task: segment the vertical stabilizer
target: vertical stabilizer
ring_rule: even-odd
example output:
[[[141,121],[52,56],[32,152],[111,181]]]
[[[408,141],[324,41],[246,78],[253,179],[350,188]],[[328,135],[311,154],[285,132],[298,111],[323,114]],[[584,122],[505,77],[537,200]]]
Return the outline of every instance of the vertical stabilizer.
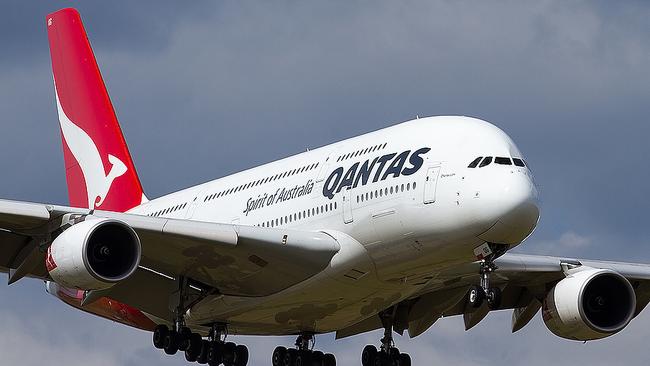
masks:
[[[46,16],[46,23],[50,47],[58,113],[62,136],[70,206],[123,212],[141,204],[146,199],[104,83],[78,12],[74,9],[68,7]]]

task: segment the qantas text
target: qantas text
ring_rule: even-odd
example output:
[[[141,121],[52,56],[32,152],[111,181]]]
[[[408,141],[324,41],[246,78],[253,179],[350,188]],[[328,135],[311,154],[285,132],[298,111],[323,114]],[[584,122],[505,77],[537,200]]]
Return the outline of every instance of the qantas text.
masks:
[[[355,188],[359,185],[366,185],[372,176],[372,182],[382,181],[390,177],[408,176],[416,173],[422,166],[424,162],[422,156],[432,149],[424,147],[412,152],[409,150],[399,153],[391,153],[363,162],[358,162],[354,164],[345,171],[343,167],[339,167],[332,172],[327,179],[323,187],[323,196],[333,199],[335,194],[339,192],[345,187]]]

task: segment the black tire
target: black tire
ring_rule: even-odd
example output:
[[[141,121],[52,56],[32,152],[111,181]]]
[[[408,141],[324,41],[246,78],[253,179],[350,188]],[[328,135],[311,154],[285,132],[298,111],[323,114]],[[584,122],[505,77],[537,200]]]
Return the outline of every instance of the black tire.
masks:
[[[164,343],[163,348],[165,353],[169,355],[173,355],[177,353],[178,351],[178,333],[175,331],[169,331],[165,338],[164,339]]]
[[[302,350],[301,350],[297,352],[295,363],[295,366],[311,366],[312,355],[312,351]]]
[[[224,345],[220,342],[210,342],[209,349],[208,347],[207,361],[210,366],[219,366],[223,361],[223,351]]]
[[[194,353],[193,351],[188,349],[184,352],[186,361],[191,362],[196,362],[198,357],[198,354]]]
[[[162,349],[164,346],[164,340],[169,331],[169,328],[165,325],[157,325],[154,330],[153,333],[153,337],[152,335],[154,347],[158,349]]]
[[[194,333],[193,332],[190,336],[189,341],[189,346],[187,350],[185,351],[189,351],[197,357],[201,352],[202,346],[202,342],[203,340],[200,334]]]
[[[243,345],[237,345],[235,351],[235,357],[234,366],[246,366],[248,362],[249,356],[249,352],[247,347]]]
[[[180,331],[179,333],[178,331],[178,348],[180,351],[184,351],[188,349],[190,346],[190,338],[192,334],[191,330],[187,327],[182,327]]]
[[[336,366],[336,360],[335,355],[327,353],[329,354],[325,354],[323,360],[323,366]]]
[[[374,366],[375,364],[375,360],[377,356],[377,348],[373,345],[369,345],[365,346],[362,352],[362,366]]]
[[[223,343],[222,354],[222,361],[223,365],[228,366],[234,366],[236,348],[236,344],[232,342],[228,342],[224,344]]]
[[[401,366],[411,366],[411,359],[409,355],[404,353],[403,353],[399,355],[398,362],[399,360],[398,365]]]
[[[284,358],[286,354],[287,350],[285,347],[279,346],[277,347],[276,347],[272,355],[272,366],[283,366],[284,364]]]
[[[315,351],[312,353],[311,360],[311,366],[322,366],[323,364],[324,355],[323,352],[319,351]]]
[[[394,347],[393,347],[389,349],[389,358],[392,360],[396,360],[399,358],[400,352],[398,348]]]
[[[376,357],[375,360],[374,366],[385,366],[389,365],[388,361],[389,361],[388,355],[384,352],[379,352]]]
[[[487,299],[488,307],[492,310],[498,309],[499,308],[501,304],[502,294],[501,289],[497,287],[489,289],[486,297]]]
[[[196,362],[200,364],[206,364],[208,361],[209,350],[212,343],[206,340],[201,341],[201,350],[198,357]]]
[[[295,361],[297,354],[297,350],[295,349],[288,349],[284,357],[284,359],[283,366],[295,366]]]
[[[482,305],[485,295],[485,291],[479,286],[472,286],[469,291],[467,300],[469,305],[474,308],[478,308]]]

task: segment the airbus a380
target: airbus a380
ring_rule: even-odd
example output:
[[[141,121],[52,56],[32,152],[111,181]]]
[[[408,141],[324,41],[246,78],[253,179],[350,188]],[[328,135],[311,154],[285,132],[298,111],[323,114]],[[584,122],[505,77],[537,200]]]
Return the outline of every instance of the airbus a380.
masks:
[[[418,337],[443,316],[463,315],[466,330],[476,325],[492,310],[513,309],[512,332],[522,329],[540,310],[547,328],[559,337],[582,341],[608,337],[624,329],[650,300],[650,269],[648,265],[508,254],[534,231],[539,217],[538,193],[529,168],[517,146],[502,130],[483,120],[458,116],[420,118],[302,153],[148,201],[145,197],[77,10],[65,8],[46,17],[69,195],[69,206],[0,200],[0,269],[8,273],[10,284],[26,277],[45,280],[48,292],[76,308],[153,333],[153,345],[172,355],[182,350],[187,361],[210,365],[243,366],[248,364],[249,348],[230,341],[229,335],[297,335],[295,345],[278,346],[268,360],[274,366],[335,366],[336,357],[313,349],[315,336],[335,331],[338,339],[383,328],[384,338],[362,350],[360,363],[364,366],[410,366],[412,358],[395,348],[393,332]]]

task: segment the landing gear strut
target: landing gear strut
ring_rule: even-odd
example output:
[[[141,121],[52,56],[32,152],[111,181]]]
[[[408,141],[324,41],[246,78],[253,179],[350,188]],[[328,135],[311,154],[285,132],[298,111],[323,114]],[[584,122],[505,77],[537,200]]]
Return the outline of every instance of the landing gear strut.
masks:
[[[468,293],[468,302],[471,307],[476,308],[480,307],[486,299],[489,308],[493,310],[498,309],[501,303],[501,289],[498,287],[490,287],[490,278],[492,273],[498,268],[494,262],[496,258],[505,253],[507,246],[496,244],[486,243],[476,249],[474,253],[480,252],[486,255],[481,257],[479,272],[480,278],[480,285],[471,287]]]
[[[304,333],[297,337],[295,344],[295,348],[288,349],[281,346],[276,347],[272,356],[272,366],[336,366],[336,360],[333,354],[324,354],[322,351],[313,351],[314,339],[314,335],[310,333]]]
[[[394,307],[379,314],[384,328],[384,335],[381,341],[381,345],[379,350],[373,345],[368,345],[363,349],[362,356],[362,366],[411,366],[411,359],[409,355],[405,353],[401,353],[395,346],[392,335],[393,329]]]

